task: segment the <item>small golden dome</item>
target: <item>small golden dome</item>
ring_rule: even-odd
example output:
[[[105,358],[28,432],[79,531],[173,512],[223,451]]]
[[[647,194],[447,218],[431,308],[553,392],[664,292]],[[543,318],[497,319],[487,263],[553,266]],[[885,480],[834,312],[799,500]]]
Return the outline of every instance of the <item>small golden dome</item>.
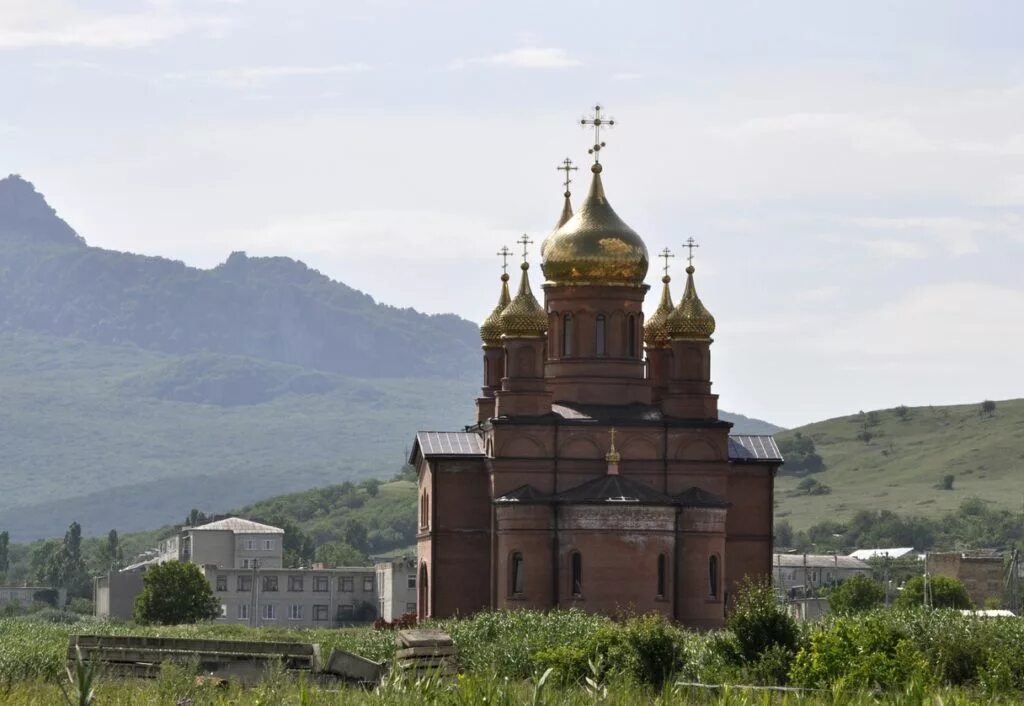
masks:
[[[679,304],[669,316],[667,323],[667,330],[671,340],[708,340],[714,332],[716,327],[715,319],[702,303],[697,294],[693,279],[694,267],[691,265],[686,268],[687,276],[687,281],[684,294]]]
[[[668,345],[669,337],[667,326],[668,318],[674,309],[669,288],[670,277],[666,275],[662,277],[663,287],[661,299],[657,308],[644,324],[644,339],[646,344],[651,347],[662,347]]]
[[[480,326],[480,334],[483,345],[496,347],[501,345],[501,337],[504,332],[500,319],[501,314],[511,301],[508,284],[509,276],[506,272],[501,275],[502,287],[498,303],[496,307]]]
[[[646,246],[640,236],[621,220],[609,204],[604,192],[600,175],[601,165],[592,165],[593,177],[589,193],[577,212],[548,238],[543,249],[541,267],[548,284],[563,285],[585,284],[641,287],[647,273],[649,260]]]
[[[530,265],[525,262],[521,264],[522,275],[519,289],[516,296],[500,315],[500,323],[505,337],[537,337],[545,335],[548,323],[546,313],[532,293],[527,274]]]
[[[572,218],[573,212],[570,199],[571,193],[567,190],[564,194],[564,202],[562,211],[556,224],[553,230],[542,242],[540,246],[540,255],[543,258],[547,244],[549,243],[556,232],[567,222]]]

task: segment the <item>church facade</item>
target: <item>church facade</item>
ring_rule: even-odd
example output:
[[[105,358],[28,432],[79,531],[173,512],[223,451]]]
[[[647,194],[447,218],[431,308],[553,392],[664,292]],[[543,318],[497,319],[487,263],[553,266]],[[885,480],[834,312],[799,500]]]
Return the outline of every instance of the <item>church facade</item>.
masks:
[[[518,292],[512,296],[504,273],[498,305],[482,326],[483,382],[475,423],[458,432],[418,432],[410,457],[418,472],[418,611],[421,618],[467,615],[480,610],[576,608],[603,613],[655,611],[692,628],[723,626],[730,597],[744,576],[771,575],[774,475],[783,461],[772,437],[730,435],[731,424],[718,418],[717,397],[711,390],[711,344],[716,322],[697,295],[691,256],[681,301],[672,303],[667,265],[657,309],[644,321],[649,255],[643,240],[612,210],[602,185],[602,165],[594,159],[589,192],[574,214],[567,187],[561,218],[541,246],[543,305],[532,294],[525,242]]]

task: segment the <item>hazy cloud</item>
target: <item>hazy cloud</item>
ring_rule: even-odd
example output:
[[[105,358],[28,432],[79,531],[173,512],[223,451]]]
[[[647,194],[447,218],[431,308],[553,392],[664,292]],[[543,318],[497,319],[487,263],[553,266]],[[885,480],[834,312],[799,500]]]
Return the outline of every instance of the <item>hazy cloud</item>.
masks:
[[[559,48],[523,47],[506,52],[478,58],[458,61],[453,64],[453,68],[464,68],[470,65],[485,65],[526,69],[563,69],[581,66],[583,62],[573,57],[565,49]]]
[[[165,74],[165,78],[175,80],[197,80],[215,84],[236,87],[249,87],[280,79],[353,74],[367,71],[371,67],[362,63],[337,64],[324,66],[303,66],[293,65],[245,67],[184,72],[174,72]]]
[[[185,14],[174,10],[157,7],[145,12],[99,15],[83,13],[63,3],[39,0],[38,4],[26,3],[14,3],[0,7],[0,49],[21,49],[37,47],[68,47],[114,49],[136,48],[151,45],[186,33],[199,32],[209,36],[219,36],[231,23],[225,17]]]

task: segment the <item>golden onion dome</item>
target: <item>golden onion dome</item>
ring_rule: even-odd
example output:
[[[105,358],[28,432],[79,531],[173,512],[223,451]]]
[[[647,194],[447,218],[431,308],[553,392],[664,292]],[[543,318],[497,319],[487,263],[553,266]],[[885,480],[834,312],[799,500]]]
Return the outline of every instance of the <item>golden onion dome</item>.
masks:
[[[564,194],[564,202],[562,211],[556,224],[552,232],[541,242],[540,249],[540,255],[543,258],[547,244],[549,243],[555,233],[567,222],[572,218],[573,212],[570,199],[571,193],[567,190]]]
[[[548,284],[563,285],[585,284],[641,287],[647,273],[649,260],[646,246],[640,236],[621,220],[609,204],[600,178],[601,164],[594,164],[592,168],[593,176],[589,192],[578,211],[555,231],[547,240],[542,255],[542,269]]]
[[[492,312],[480,326],[480,334],[482,342],[486,346],[501,346],[501,337],[504,332],[500,319],[501,314],[511,301],[508,284],[509,276],[506,272],[501,275],[502,286],[498,304]]]
[[[666,275],[662,277],[663,287],[661,299],[657,308],[644,324],[644,339],[646,344],[651,347],[662,347],[668,345],[669,337],[667,326],[668,318],[674,309],[669,288],[670,277]]]
[[[694,268],[691,264],[686,268],[687,280],[683,296],[679,304],[669,316],[667,322],[667,330],[671,340],[702,340],[709,339],[714,332],[716,327],[715,319],[702,303],[697,294],[693,278]]]
[[[527,274],[530,265],[525,262],[521,264],[522,273],[520,286],[516,296],[500,315],[500,323],[505,337],[536,337],[545,335],[548,323],[546,313],[532,293]]]

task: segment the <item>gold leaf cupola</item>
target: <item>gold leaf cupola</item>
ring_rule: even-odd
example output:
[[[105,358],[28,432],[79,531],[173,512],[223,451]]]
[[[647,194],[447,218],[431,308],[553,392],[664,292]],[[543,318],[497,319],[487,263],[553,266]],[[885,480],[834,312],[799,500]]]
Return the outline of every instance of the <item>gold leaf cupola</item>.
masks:
[[[543,258],[547,245],[555,233],[572,218],[573,214],[571,202],[571,193],[569,189],[572,182],[570,172],[578,170],[578,167],[574,166],[570,158],[566,157],[556,169],[566,172],[563,183],[565,190],[563,195],[564,199],[563,207],[560,215],[553,230],[542,242],[540,248],[540,255]]]
[[[621,219],[612,208],[606,196],[601,177],[602,167],[598,159],[599,150],[605,145],[600,140],[600,127],[614,125],[614,121],[602,117],[600,106],[596,106],[594,117],[579,121],[584,125],[592,125],[595,130],[595,145],[590,151],[595,158],[589,192],[577,211],[548,238],[542,253],[542,269],[548,285],[601,285],[642,287],[649,265],[647,248],[640,236]]]
[[[505,337],[542,337],[547,333],[548,322],[546,313],[533,294],[529,282],[528,273],[529,265],[526,261],[526,246],[532,242],[525,235],[518,241],[524,245],[524,261],[521,265],[522,274],[518,291],[516,295],[500,315],[499,320]]]
[[[656,310],[646,321],[644,327],[644,339],[647,346],[654,347],[664,347],[668,345],[670,339],[667,326],[669,317],[675,309],[671,297],[669,285],[671,278],[666,273],[662,278],[663,288],[660,302]]]
[[[510,278],[506,271],[501,276],[502,285],[498,303],[496,307],[480,326],[480,334],[483,345],[496,347],[501,345],[501,337],[504,332],[500,317],[511,301],[508,283]]]
[[[675,340],[709,340],[716,328],[715,319],[703,304],[697,294],[693,276],[695,269],[692,264],[692,248],[698,247],[691,237],[686,246],[690,248],[690,263],[686,269],[687,280],[683,296],[678,305],[668,317],[667,328],[670,339]]]

